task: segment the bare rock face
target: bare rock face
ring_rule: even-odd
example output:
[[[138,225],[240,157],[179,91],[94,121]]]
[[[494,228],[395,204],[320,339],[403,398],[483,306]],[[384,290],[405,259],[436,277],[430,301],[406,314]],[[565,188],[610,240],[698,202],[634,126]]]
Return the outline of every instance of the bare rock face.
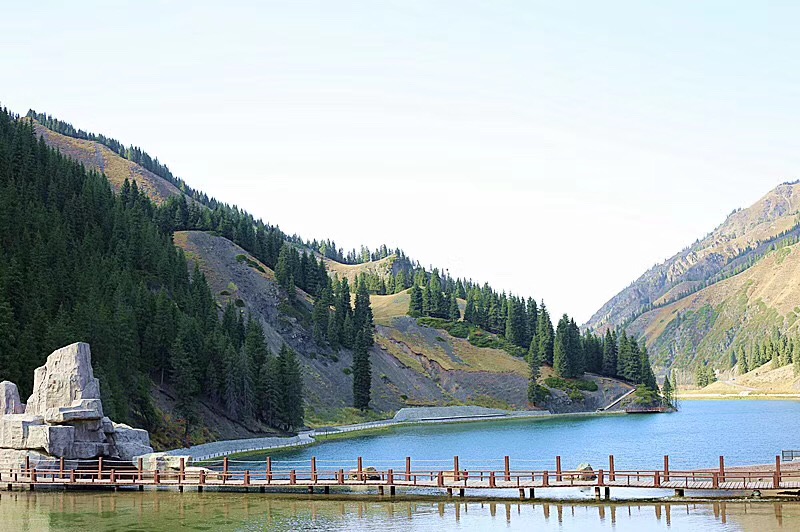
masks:
[[[89,459],[101,456],[131,460],[137,456],[153,452],[147,431],[115,423],[104,416],[98,380],[93,376],[90,347],[84,343],[76,343],[53,352],[44,365],[35,370],[33,392],[26,405],[22,404],[15,384],[5,381],[0,384],[0,456],[15,459],[12,457],[34,458],[38,461],[56,457],[70,459]]]

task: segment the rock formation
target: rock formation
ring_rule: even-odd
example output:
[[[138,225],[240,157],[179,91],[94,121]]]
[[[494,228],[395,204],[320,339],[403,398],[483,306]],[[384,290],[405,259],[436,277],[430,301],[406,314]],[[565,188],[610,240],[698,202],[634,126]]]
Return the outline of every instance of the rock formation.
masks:
[[[3,464],[23,460],[26,456],[39,461],[50,458],[89,459],[101,456],[126,460],[152,452],[147,431],[116,423],[104,416],[98,380],[93,376],[90,347],[85,343],[75,343],[51,353],[44,366],[35,369],[33,392],[26,405],[20,401],[17,385],[7,381],[0,382],[0,460]]]

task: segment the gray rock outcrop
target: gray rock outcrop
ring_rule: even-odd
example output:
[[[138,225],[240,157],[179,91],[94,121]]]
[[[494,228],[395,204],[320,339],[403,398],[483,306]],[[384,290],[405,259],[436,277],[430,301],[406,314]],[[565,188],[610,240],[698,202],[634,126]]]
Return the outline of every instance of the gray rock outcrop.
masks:
[[[116,423],[103,415],[99,383],[92,373],[90,346],[85,343],[76,343],[53,352],[44,365],[35,370],[33,392],[26,405],[21,403],[16,385],[7,381],[0,383],[0,459],[6,462],[32,457],[38,461],[46,458],[89,459],[101,456],[126,460],[153,452],[147,431]]]

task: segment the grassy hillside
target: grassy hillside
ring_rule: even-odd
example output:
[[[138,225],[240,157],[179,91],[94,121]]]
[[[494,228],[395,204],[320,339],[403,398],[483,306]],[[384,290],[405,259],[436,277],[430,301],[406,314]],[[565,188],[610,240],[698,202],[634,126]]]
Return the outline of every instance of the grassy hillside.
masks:
[[[398,273],[394,269],[394,264],[396,260],[396,256],[390,256],[377,261],[371,261],[359,264],[343,264],[328,258],[324,258],[326,268],[331,275],[338,275],[339,278],[347,278],[349,283],[353,286],[355,280],[361,273],[374,274],[384,278],[390,273],[394,274]]]
[[[58,149],[64,154],[82,163],[88,169],[92,169],[105,174],[115,191],[119,191],[126,179],[136,182],[140,190],[144,191],[150,199],[159,204],[171,196],[182,194],[175,186],[158,176],[136,164],[120,156],[98,142],[74,138],[60,134],[44,127],[34,120],[36,135],[43,137],[48,145]]]
[[[415,320],[404,316],[408,305],[406,293],[389,296],[372,296],[378,324],[375,345],[371,352],[373,380],[373,407],[388,414],[407,405],[439,405],[469,403],[520,408],[527,407],[527,364],[501,350],[476,348],[464,340],[451,337],[444,332],[417,325]],[[220,305],[233,301],[237,306],[260,320],[270,347],[275,352],[285,341],[300,354],[303,366],[306,395],[313,416],[322,421],[339,418],[352,401],[352,378],[349,374],[353,354],[345,349],[335,352],[314,342],[310,333],[311,297],[298,289],[296,303],[291,304],[283,297],[275,281],[274,272],[237,246],[224,238],[207,233],[191,231],[175,233],[174,242],[185,251],[190,262],[197,262],[205,274]]]
[[[674,366],[680,368],[689,368],[709,360],[716,369],[726,369],[731,351],[741,346],[748,350],[750,345],[776,330],[791,334],[797,332],[800,313],[800,244],[793,244],[770,252],[752,267],[737,275],[714,284],[677,301],[643,314],[629,325],[628,331],[645,338],[650,349],[650,355],[657,367]]]
[[[784,366],[777,368],[773,368],[771,362],[742,375],[737,374],[736,368],[721,373],[719,380],[703,388],[697,389],[688,389],[681,392],[682,396],[686,398],[730,397],[747,398],[755,398],[775,396],[800,397],[800,376],[795,375],[792,366]]]

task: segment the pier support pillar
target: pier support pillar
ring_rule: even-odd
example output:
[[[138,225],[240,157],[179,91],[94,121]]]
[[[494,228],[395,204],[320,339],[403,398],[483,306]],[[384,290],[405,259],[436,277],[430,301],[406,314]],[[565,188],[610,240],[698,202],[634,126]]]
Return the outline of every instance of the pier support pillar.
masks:
[[[464,488],[460,488],[459,491],[459,497],[462,497],[462,499],[465,495],[465,490]]]
[[[198,485],[197,488],[197,493],[202,493],[203,491],[203,487],[202,485]]]
[[[378,492],[380,496],[383,496],[384,494],[384,486],[378,486]]]
[[[314,493],[314,489],[313,486],[308,486],[308,492],[309,494],[313,494]]]
[[[394,497],[396,494],[396,490],[395,486],[390,486],[390,496]]]
[[[604,490],[604,497],[606,500],[610,500],[610,489],[609,487],[605,487]]]
[[[264,494],[266,492],[266,488],[263,486],[262,485],[259,489],[260,493]]]
[[[534,488],[529,488],[529,497],[530,499],[534,499],[535,497],[535,492]]]
[[[525,498],[525,492],[524,488],[520,488],[519,491],[519,496],[521,500],[524,500]]]
[[[327,495],[330,493],[330,488],[329,486],[325,486],[324,489],[324,494]]]
[[[139,484],[141,485],[138,486],[138,490],[140,491],[144,491],[144,485]]]
[[[449,498],[453,496],[453,492],[452,488],[447,488],[446,491]]]
[[[675,496],[678,497],[684,497],[685,495],[685,490],[682,488],[677,488],[679,489],[675,489]]]
[[[601,488],[598,486],[597,485],[594,489],[595,497],[596,500],[600,500],[601,498]]]
[[[184,490],[184,486],[183,485],[179,485],[178,488],[180,493],[183,493]]]

